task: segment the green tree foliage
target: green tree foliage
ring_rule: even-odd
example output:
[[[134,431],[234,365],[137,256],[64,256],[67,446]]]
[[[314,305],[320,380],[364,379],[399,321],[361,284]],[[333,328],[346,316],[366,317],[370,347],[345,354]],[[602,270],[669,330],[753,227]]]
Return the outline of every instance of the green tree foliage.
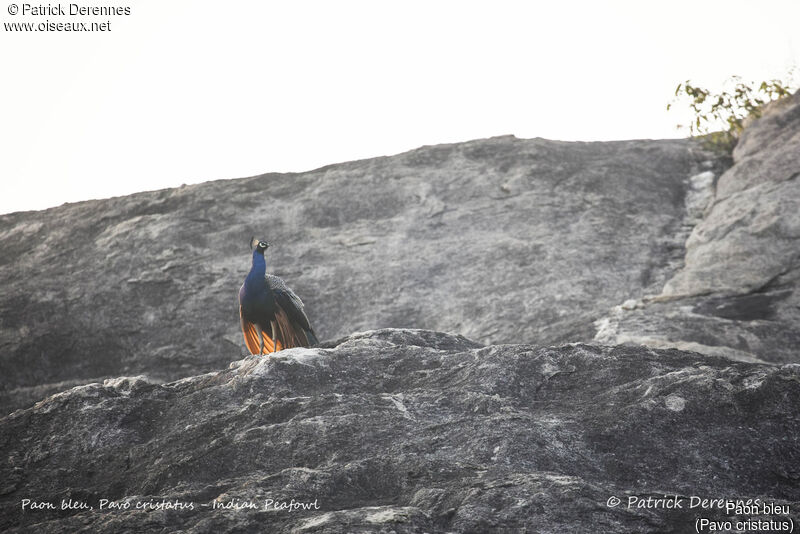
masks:
[[[688,125],[690,134],[694,137],[702,137],[706,147],[719,152],[730,154],[738,141],[746,120],[760,117],[765,104],[791,95],[798,87],[791,81],[793,77],[790,71],[788,83],[775,79],[758,83],[743,81],[739,76],[733,76],[725,83],[728,88],[716,93],[693,84],[688,80],[678,85],[673,99],[667,106],[668,111],[676,103],[687,102],[693,114],[693,119]],[[678,124],[679,129],[686,126]]]

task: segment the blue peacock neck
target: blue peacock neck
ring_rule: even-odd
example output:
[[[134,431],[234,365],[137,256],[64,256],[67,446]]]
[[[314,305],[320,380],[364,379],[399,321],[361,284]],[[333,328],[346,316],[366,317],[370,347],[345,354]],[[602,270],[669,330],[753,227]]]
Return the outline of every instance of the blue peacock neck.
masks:
[[[274,313],[276,304],[274,295],[265,278],[266,264],[263,252],[255,250],[253,254],[252,266],[240,291],[240,303],[242,307],[242,315],[246,320],[258,324],[261,328],[266,329],[270,328],[269,319]]]
[[[264,255],[257,250],[254,249],[251,269],[246,278],[245,283],[247,287],[257,288],[266,286],[265,273],[266,275],[266,263]]]

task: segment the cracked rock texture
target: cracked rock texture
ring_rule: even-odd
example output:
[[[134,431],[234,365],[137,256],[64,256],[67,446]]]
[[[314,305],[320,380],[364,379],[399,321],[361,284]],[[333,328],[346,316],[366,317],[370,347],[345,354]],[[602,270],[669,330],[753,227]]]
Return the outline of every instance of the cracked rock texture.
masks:
[[[764,116],[746,129],[734,153],[734,165],[719,177],[715,192],[686,242],[685,264],[666,283],[661,294],[614,308],[608,318],[598,321],[599,331],[595,340],[612,344],[628,342],[658,347],[675,347],[750,361],[800,362],[800,294],[797,289],[800,276],[800,120],[800,94],[791,98],[775,103]]]
[[[789,507],[789,515],[775,514],[773,520],[796,521],[800,497],[800,452],[796,438],[800,433],[800,366],[745,363],[689,352],[631,347],[600,347],[577,344],[543,348],[526,345],[480,346],[462,337],[429,331],[385,329],[353,335],[320,348],[287,350],[268,358],[247,357],[224,370],[160,385],[136,376],[81,386],[49,398],[0,420],[3,481],[0,528],[7,532],[370,532],[420,533],[425,532],[637,532],[692,533],[696,516],[732,520],[723,510],[688,510],[691,497],[755,500]],[[680,497],[683,510],[627,508],[629,497]],[[64,498],[96,507],[92,510],[20,510],[21,498],[60,504]],[[266,500],[313,503],[320,509],[287,511],[264,506]],[[195,509],[136,510],[137,503],[159,503],[165,500]],[[99,508],[101,499],[132,506],[127,510]],[[257,509],[213,509],[218,505],[254,503]],[[606,505],[612,495],[626,503],[615,508]]]

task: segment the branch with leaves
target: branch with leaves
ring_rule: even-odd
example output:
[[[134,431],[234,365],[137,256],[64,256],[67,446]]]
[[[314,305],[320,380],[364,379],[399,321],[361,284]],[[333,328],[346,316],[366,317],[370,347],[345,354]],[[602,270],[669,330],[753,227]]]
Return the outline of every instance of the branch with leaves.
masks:
[[[689,80],[677,86],[673,100],[666,106],[669,111],[676,102],[687,101],[694,115],[694,119],[688,126],[690,134],[694,137],[703,137],[707,148],[730,154],[738,141],[746,120],[760,117],[765,104],[789,96],[797,89],[797,85],[791,82],[792,77],[790,72],[790,82],[786,83],[777,79],[763,81],[759,84],[744,81],[738,76],[731,77],[725,84],[732,88],[716,93],[692,84]]]

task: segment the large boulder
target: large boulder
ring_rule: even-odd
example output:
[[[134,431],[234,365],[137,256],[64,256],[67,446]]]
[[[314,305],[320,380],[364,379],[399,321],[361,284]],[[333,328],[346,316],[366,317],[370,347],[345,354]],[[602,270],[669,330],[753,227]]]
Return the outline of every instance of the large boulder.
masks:
[[[267,358],[247,357],[226,369],[162,385],[134,376],[85,385],[53,396],[0,420],[0,481],[0,528],[5,532],[419,532],[483,532],[694,533],[696,520],[789,522],[798,520],[800,455],[794,436],[799,435],[800,366],[743,363],[696,353],[640,347],[597,347],[578,344],[547,348],[524,345],[481,346],[462,337],[428,331],[387,329],[354,335],[315,349],[291,349]],[[62,501],[75,508],[61,511]]]

